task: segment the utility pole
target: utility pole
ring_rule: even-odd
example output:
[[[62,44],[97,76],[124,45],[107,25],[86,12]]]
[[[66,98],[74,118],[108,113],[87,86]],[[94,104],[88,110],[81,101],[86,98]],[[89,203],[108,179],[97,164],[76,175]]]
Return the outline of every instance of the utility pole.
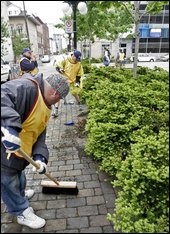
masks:
[[[31,47],[29,35],[28,26],[26,13],[24,0],[23,2],[24,16],[26,29],[28,41],[30,45],[30,47]]]

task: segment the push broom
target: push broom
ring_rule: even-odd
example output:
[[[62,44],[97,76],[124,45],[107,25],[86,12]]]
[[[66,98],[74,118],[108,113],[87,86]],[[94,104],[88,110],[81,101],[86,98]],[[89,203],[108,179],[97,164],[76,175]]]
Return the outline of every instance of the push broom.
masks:
[[[60,181],[60,182],[58,181],[49,174],[47,172],[43,173],[52,181],[41,181],[42,191],[43,193],[48,194],[62,194],[77,195],[78,193],[78,189],[77,184],[76,182]],[[17,152],[22,156],[23,156],[26,161],[27,159],[27,161],[38,169],[39,169],[39,165],[31,158],[21,149],[20,148]]]
[[[50,194],[64,194],[77,195],[78,193],[78,191],[77,182],[61,181],[60,182],[58,181],[49,174],[47,172],[43,173],[52,181],[41,181],[42,191],[43,193]],[[39,165],[31,158],[21,149],[20,148],[17,152],[22,156],[30,163],[38,169],[39,169]]]
[[[58,181],[49,174],[47,172],[43,173],[52,181],[41,181],[42,191],[43,193],[50,194],[62,194],[77,195],[78,193],[78,189],[77,184],[76,182],[60,181],[60,182]],[[38,169],[40,168],[38,164],[21,149],[20,148],[17,152],[26,160],[31,164],[37,168]],[[4,129],[5,128],[1,127],[1,131],[3,132],[4,135]],[[10,155],[10,152],[9,155],[7,156],[7,160]]]

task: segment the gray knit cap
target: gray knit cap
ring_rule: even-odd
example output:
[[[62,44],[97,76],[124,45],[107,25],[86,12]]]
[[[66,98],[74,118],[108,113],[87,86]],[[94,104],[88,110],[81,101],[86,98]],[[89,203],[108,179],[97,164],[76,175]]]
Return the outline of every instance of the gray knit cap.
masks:
[[[66,77],[61,74],[57,73],[59,74],[55,73],[57,74],[51,74],[48,78],[47,76],[46,80],[51,86],[53,88],[58,92],[61,97],[61,98],[65,98],[69,92],[69,83],[67,81]]]

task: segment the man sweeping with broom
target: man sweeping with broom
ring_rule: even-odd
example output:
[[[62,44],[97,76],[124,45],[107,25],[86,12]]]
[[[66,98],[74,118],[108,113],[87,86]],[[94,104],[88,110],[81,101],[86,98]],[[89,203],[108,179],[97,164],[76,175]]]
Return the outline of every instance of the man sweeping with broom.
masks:
[[[46,128],[51,112],[51,105],[57,103],[61,98],[65,98],[69,91],[69,86],[67,81],[63,75],[59,74],[54,74],[45,79],[38,77],[33,79],[31,78],[17,79],[7,82],[1,86],[1,129],[2,133],[1,148],[1,196],[3,201],[6,205],[9,213],[17,217],[17,222],[22,225],[25,225],[31,228],[36,229],[43,227],[46,223],[45,220],[35,215],[33,208],[29,206],[28,199],[33,196],[34,192],[33,190],[25,191],[26,185],[26,179],[24,170],[29,163],[18,152],[21,147],[25,153],[37,163],[38,167],[37,171],[41,174],[46,173],[46,166],[48,162],[49,153],[45,143],[46,133]]]

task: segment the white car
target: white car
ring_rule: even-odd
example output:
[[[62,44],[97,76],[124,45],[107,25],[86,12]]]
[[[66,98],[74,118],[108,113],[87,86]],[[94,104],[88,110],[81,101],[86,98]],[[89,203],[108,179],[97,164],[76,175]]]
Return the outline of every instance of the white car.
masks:
[[[165,55],[160,57],[159,60],[161,61],[168,62],[169,60],[169,54],[165,54]]]
[[[48,62],[46,63],[50,62],[50,56],[48,55],[43,55],[41,58],[41,62],[43,63]]]
[[[10,67],[8,62],[5,62],[2,58],[1,61],[1,83],[4,82],[11,80],[11,67]]]
[[[156,58],[155,57],[150,55],[151,54],[140,54],[139,52],[138,57],[138,62],[152,62],[156,61]],[[132,55],[130,59],[133,63],[134,60],[134,55]]]

